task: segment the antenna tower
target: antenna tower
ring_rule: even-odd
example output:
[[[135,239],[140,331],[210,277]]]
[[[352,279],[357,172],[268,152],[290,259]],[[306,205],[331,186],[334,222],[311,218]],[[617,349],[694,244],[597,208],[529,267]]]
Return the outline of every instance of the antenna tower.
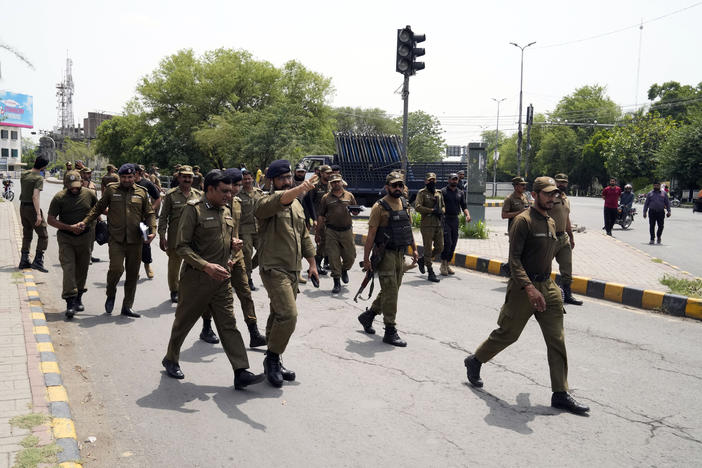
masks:
[[[63,81],[56,85],[57,90],[56,94],[57,98],[57,126],[60,134],[65,135],[72,133],[69,129],[73,129],[74,125],[73,107],[72,105],[73,101],[74,87],[72,76],[72,60],[67,57],[65,75]]]

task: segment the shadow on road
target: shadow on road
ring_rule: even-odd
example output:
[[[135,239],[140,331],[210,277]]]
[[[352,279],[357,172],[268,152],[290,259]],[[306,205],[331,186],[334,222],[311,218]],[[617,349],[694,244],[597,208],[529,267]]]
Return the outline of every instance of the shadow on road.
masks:
[[[362,331],[357,332],[368,339],[366,341],[362,341],[347,339],[346,351],[359,355],[366,358],[371,358],[375,357],[377,353],[383,353],[393,351],[395,347],[391,345],[382,342],[382,336],[377,335],[369,335]]]
[[[164,301],[160,304],[154,307],[147,309],[141,310],[139,311],[143,316],[151,318],[156,318],[164,314],[174,314],[175,310],[171,301],[169,299]]]
[[[526,393],[521,393],[516,396],[516,404],[511,404],[483,390],[471,386],[469,383],[464,384],[477,396],[482,399],[490,410],[484,419],[487,424],[511,430],[521,434],[532,434],[533,430],[527,425],[538,416],[554,416],[559,413],[549,406],[538,405],[533,407],[530,402],[530,394]]]

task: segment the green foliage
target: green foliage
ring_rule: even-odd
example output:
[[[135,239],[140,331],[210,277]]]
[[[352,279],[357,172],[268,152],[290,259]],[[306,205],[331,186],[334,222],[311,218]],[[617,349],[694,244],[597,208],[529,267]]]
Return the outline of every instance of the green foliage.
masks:
[[[376,108],[371,109],[367,109],[347,107],[342,107],[333,109],[333,115],[336,131],[343,132],[368,133],[381,134],[394,134],[399,135],[402,131],[401,122],[388,116],[384,110]]]
[[[408,160],[412,162],[433,162],[441,160],[445,151],[445,143],[442,135],[443,131],[439,120],[435,117],[422,111],[416,111],[408,114]],[[401,128],[403,118],[399,117],[395,120]]]
[[[412,227],[415,228],[420,228],[421,222],[421,214],[415,211],[412,211]]]
[[[690,123],[672,131],[661,147],[658,155],[660,163],[658,175],[664,178],[675,178],[684,187],[702,186],[702,116],[694,116]]]
[[[43,424],[48,421],[48,417],[45,415],[37,413],[31,413],[24,415],[16,416],[9,420],[10,425],[16,427],[24,429],[31,429],[36,426]]]
[[[696,88],[689,85],[682,85],[675,81],[669,81],[660,85],[654,84],[649,88],[648,95],[649,100],[653,101],[649,113],[656,113],[663,117],[670,117],[679,122],[690,123],[691,117],[702,111],[702,83],[698,84]]]
[[[575,130],[569,127],[561,126],[563,127],[555,127],[545,134],[539,151],[536,156],[536,164],[542,174],[548,175],[552,176],[558,172],[564,171],[568,172],[576,167],[582,154],[582,146],[579,142]]]
[[[472,222],[465,224],[465,216],[461,214],[461,219],[459,219],[459,236],[463,238],[486,239],[489,237],[489,230],[487,227],[486,223],[482,220]]]
[[[702,279],[691,280],[672,276],[666,274],[658,281],[670,289],[672,293],[684,296],[698,298],[702,298]]]

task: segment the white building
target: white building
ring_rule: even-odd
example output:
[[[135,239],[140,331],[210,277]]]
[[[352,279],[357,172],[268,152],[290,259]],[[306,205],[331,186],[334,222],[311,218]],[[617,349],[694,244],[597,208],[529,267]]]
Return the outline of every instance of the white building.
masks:
[[[22,142],[21,127],[9,126],[0,124],[0,171],[18,171],[22,169],[21,159],[22,155]]]

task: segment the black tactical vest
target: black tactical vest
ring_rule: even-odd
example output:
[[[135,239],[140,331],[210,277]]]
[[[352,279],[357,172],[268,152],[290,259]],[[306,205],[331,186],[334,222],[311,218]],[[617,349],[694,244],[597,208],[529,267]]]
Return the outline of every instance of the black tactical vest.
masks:
[[[401,250],[413,244],[413,237],[410,217],[407,210],[408,204],[405,198],[402,198],[402,209],[398,211],[394,211],[385,200],[380,199],[378,203],[386,210],[390,213],[388,226],[378,228],[378,232],[375,238],[377,243],[382,243],[386,236],[389,238],[386,248],[396,250]]]

